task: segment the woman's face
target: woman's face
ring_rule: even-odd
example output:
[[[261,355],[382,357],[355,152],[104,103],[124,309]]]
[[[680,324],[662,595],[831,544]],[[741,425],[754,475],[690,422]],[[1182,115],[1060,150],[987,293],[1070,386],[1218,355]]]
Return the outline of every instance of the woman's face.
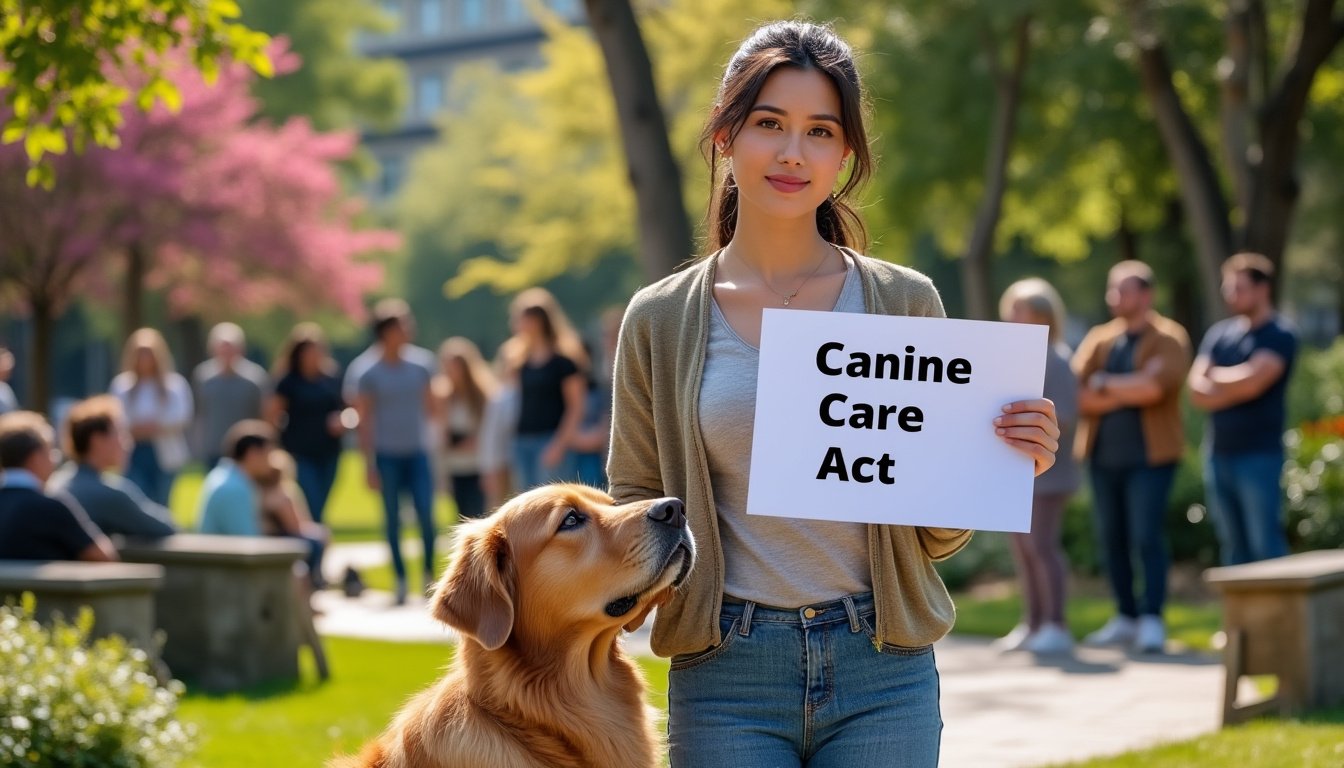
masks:
[[[773,218],[786,219],[815,216],[815,211],[833,191],[843,163],[849,155],[840,120],[842,112],[839,93],[827,76],[815,70],[781,66],[768,76],[748,117],[732,142],[724,151],[731,161],[734,178],[739,189],[739,206],[753,208]],[[721,145],[727,138],[726,133],[715,138]]]
[[[1023,300],[1014,302],[1008,315],[1005,319],[1010,322],[1018,323],[1048,325],[1050,321],[1037,313]]]
[[[152,351],[148,348],[143,347],[136,350],[135,361],[135,373],[137,377],[142,378],[152,377],[157,375],[157,362]]]
[[[461,386],[465,383],[467,378],[466,371],[466,364],[460,356],[456,355],[451,355],[444,358],[442,363],[445,374],[455,387]]]
[[[301,374],[310,376],[318,372],[321,365],[323,351],[316,342],[308,344],[300,351],[298,361]]]

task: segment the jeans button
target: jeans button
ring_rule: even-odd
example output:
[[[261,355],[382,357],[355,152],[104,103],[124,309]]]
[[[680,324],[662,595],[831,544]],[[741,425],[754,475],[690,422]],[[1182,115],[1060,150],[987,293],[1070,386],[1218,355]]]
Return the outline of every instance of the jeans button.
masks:
[[[803,610],[802,614],[804,618],[809,620],[815,618],[818,612],[813,608],[809,607]]]

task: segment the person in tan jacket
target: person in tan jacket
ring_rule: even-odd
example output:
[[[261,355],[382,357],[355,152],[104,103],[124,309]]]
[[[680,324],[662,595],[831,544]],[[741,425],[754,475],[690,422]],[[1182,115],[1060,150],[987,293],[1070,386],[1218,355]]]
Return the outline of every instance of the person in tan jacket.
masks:
[[[1108,275],[1106,302],[1115,319],[1091,329],[1071,360],[1080,383],[1080,421],[1075,448],[1079,458],[1088,460],[1093,493],[1096,526],[1104,565],[1117,607],[1117,615],[1083,641],[1089,645],[1132,645],[1141,652],[1162,652],[1166,640],[1162,614],[1166,597],[1169,560],[1164,530],[1167,500],[1184,446],[1179,406],[1181,387],[1191,362],[1191,345],[1185,329],[1152,310],[1154,275],[1146,263],[1128,260],[1115,265]],[[1139,560],[1143,586],[1142,600],[1135,599],[1133,560]]]
[[[765,307],[931,317],[945,315],[937,291],[925,275],[862,255],[863,229],[850,202],[852,190],[872,171],[857,70],[851,48],[827,27],[792,20],[764,25],[742,45],[728,66],[704,136],[714,168],[710,256],[636,294],[624,318],[618,342],[609,473],[612,495],[621,503],[670,495],[682,498],[698,550],[697,564],[675,596],[657,611],[651,642],[655,652],[672,658],[669,676],[669,740],[671,766],[875,765],[936,766],[942,728],[932,644],[951,627],[956,612],[932,562],[955,554],[971,536],[968,530],[823,521],[746,514],[763,311]],[[1038,474],[1053,465],[1059,432],[1052,402],[1039,398],[1012,404],[985,427],[1033,459]]]

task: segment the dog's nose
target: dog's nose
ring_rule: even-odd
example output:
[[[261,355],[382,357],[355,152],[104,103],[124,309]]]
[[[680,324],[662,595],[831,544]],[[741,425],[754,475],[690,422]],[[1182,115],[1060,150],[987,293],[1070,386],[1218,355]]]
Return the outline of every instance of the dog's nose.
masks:
[[[653,521],[679,528],[686,526],[685,507],[681,500],[674,498],[665,498],[657,500],[650,505],[646,514]]]

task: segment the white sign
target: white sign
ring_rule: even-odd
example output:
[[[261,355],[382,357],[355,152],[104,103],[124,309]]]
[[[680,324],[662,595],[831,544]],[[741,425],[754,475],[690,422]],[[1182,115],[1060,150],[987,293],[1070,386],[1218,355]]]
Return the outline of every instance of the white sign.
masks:
[[[756,412],[747,508],[749,514],[842,521],[1025,532],[1029,530],[1034,473],[1032,460],[1008,445],[995,432],[993,420],[1009,402],[1042,396],[1048,329],[1039,325],[845,313],[768,309],[763,314]]]

